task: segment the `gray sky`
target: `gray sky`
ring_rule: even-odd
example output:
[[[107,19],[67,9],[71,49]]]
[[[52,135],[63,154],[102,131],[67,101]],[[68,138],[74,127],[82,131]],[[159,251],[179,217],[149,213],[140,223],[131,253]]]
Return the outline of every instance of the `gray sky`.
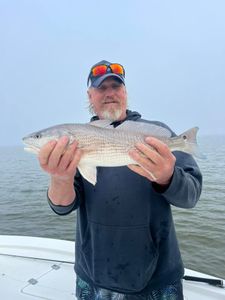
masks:
[[[70,122],[83,123],[90,119],[87,109],[86,82],[90,67],[102,59],[122,63],[126,70],[126,84],[129,96],[129,108],[140,112],[144,118],[163,121],[169,125],[177,134],[194,126],[200,126],[199,135],[212,134],[225,134],[225,0],[219,0],[153,0],[78,1],[74,0],[59,1],[55,0],[0,0],[0,145],[12,145],[21,144],[21,138],[28,133],[57,124]]]

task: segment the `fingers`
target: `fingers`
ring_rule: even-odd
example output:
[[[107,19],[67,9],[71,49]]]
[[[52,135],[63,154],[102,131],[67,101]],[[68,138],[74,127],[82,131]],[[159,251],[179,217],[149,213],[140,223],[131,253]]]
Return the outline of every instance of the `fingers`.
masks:
[[[147,137],[145,140],[147,144],[142,143],[138,143],[135,145],[136,149],[131,151],[132,155],[133,158],[141,165],[145,165],[145,164],[150,167],[159,163],[165,160],[170,160],[174,158],[174,156],[167,145],[161,141],[155,138],[151,137]]]
[[[155,138],[151,137],[147,137],[145,140],[147,144],[151,146],[154,150],[156,154],[157,152],[160,156],[167,157],[171,157],[172,154],[169,148],[166,144],[159,140]]]
[[[81,150],[77,149],[78,143],[74,142],[68,146],[69,141],[68,137],[64,136],[57,141],[51,141],[41,148],[39,155],[39,161],[41,166],[44,170],[50,174],[67,178],[75,175],[76,169],[82,154]]]
[[[76,153],[73,158],[71,162],[68,167],[68,172],[71,173],[75,170],[76,170],[77,167],[82,155],[83,154],[81,150],[77,149],[76,152]]]
[[[72,143],[72,144],[65,148],[61,147],[63,148],[61,150],[64,152],[59,151],[56,156],[58,160],[57,169],[58,167],[59,172],[65,170],[71,162],[74,156],[75,152],[77,148],[77,142]],[[54,152],[53,153],[54,155]]]
[[[153,173],[149,171],[148,171],[142,167],[137,165],[128,165],[128,168],[140,175],[145,177],[149,179],[151,181],[157,181],[157,179]]]
[[[170,150],[168,146],[161,141],[155,138],[149,137],[145,140],[147,144],[142,143],[138,143],[134,146],[137,147],[129,152],[129,153],[133,160],[137,162],[138,166],[133,165],[129,167],[130,169],[152,181],[154,181],[160,184],[165,184],[169,182],[173,174],[176,159]]]
[[[38,156],[39,162],[42,168],[45,169],[48,164],[49,158],[52,152],[56,145],[57,141],[53,140],[49,142],[41,148]]]
[[[133,160],[134,160],[140,165],[146,168],[151,169],[153,168],[155,164],[154,162],[155,158],[154,158],[156,154],[153,152],[156,152],[145,145],[140,143],[139,142],[136,146],[136,149],[131,150],[129,153]]]
[[[68,147],[69,138],[65,136],[63,137],[61,137],[58,141],[52,152],[49,160],[48,161],[48,167],[53,170],[60,164],[61,160],[61,159],[63,155],[66,151],[67,150],[68,152],[67,145]]]

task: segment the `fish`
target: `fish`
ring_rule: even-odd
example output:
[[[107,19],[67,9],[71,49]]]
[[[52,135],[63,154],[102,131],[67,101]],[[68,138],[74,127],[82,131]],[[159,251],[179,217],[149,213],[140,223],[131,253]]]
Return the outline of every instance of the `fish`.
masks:
[[[80,124],[63,124],[57,125],[29,134],[22,139],[25,146],[24,150],[38,154],[40,150],[45,144],[51,140],[57,140],[64,135],[69,137],[69,144],[76,140],[78,143],[78,148],[82,150],[82,156],[78,165],[78,169],[81,175],[94,186],[97,182],[97,167],[111,167],[126,166],[130,164],[138,164],[128,154],[130,150],[135,149],[135,144],[140,142],[145,144],[150,147],[145,141],[146,136],[154,137],[165,143],[169,147],[171,151],[182,151],[203,159],[203,157],[199,151],[196,137],[199,127],[194,127],[177,136],[172,136],[172,132],[167,128],[151,123],[132,121],[127,120],[115,128],[111,125],[111,121],[103,120],[99,120],[88,123]]]

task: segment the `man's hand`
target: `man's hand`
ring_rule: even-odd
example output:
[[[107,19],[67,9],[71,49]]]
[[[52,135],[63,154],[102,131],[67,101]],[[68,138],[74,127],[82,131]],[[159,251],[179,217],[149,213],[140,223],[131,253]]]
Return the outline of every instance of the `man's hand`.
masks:
[[[138,165],[129,165],[128,167],[132,170],[140,175],[144,176],[151,181],[155,182],[160,185],[167,185],[169,184],[173,174],[176,160],[175,156],[173,155],[167,145],[155,138],[151,137],[146,137],[145,141],[150,147],[142,143],[136,143],[136,149],[130,151],[129,154],[132,159],[136,161]]]
[[[69,138],[65,136],[56,141],[52,140],[41,148],[38,159],[41,167],[45,171],[51,175],[51,179],[48,192],[48,196],[55,205],[62,205],[66,206],[72,203],[76,196],[74,188],[74,177],[76,173],[78,163],[79,163],[82,153],[82,151],[77,148],[77,142],[73,142],[72,144],[68,146]]]
[[[68,146],[69,138],[65,136],[57,141],[53,140],[49,142],[41,148],[40,152],[38,157],[40,165],[44,171],[55,177],[62,180],[73,179],[76,172],[76,169],[81,157],[81,150],[77,149],[77,142],[73,142],[72,144]]]

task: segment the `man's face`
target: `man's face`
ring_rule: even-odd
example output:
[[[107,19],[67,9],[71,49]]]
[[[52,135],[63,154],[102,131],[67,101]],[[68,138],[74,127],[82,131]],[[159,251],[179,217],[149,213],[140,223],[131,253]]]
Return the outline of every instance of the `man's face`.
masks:
[[[121,120],[125,119],[126,115],[127,103],[127,94],[125,86],[120,81],[116,80],[111,76],[103,81],[101,85],[97,88],[90,88],[88,91],[88,95],[90,103],[91,104],[95,114],[101,119],[108,119],[113,121],[117,120]]]

